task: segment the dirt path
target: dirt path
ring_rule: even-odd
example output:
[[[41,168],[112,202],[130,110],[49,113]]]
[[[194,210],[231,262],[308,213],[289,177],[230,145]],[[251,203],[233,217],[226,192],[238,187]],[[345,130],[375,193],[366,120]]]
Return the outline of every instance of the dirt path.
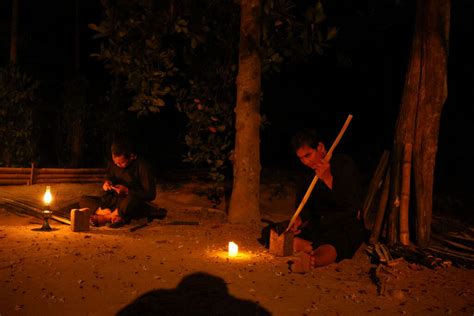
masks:
[[[474,311],[474,271],[452,267],[430,269],[402,261],[399,265],[383,270],[385,290],[383,295],[379,295],[377,286],[371,281],[369,270],[374,267],[362,247],[353,259],[303,274],[290,273],[288,262],[294,257],[277,258],[269,254],[267,249],[257,242],[260,232],[258,227],[253,229],[227,224],[218,211],[206,212],[209,203],[187,186],[167,191],[160,191],[159,198],[169,210],[169,217],[163,222],[156,221],[145,227],[130,233],[130,226],[117,229],[103,227],[80,233],[72,233],[69,226],[50,222],[56,230],[46,233],[31,230],[40,226],[41,221],[30,217],[19,217],[0,208],[0,315],[114,315],[121,311],[132,311],[139,315],[158,310],[171,314],[210,315],[209,306],[213,306],[215,314],[254,315],[255,311],[277,315],[449,315],[472,315]],[[62,203],[69,201],[79,194],[96,192],[97,186],[62,185],[54,188]],[[30,197],[41,195],[42,187],[1,187],[0,196]],[[264,201],[264,216],[276,218],[284,217],[281,197]],[[235,241],[240,247],[240,257],[229,259],[226,254],[228,241]],[[169,225],[171,220],[199,221],[199,225]]]

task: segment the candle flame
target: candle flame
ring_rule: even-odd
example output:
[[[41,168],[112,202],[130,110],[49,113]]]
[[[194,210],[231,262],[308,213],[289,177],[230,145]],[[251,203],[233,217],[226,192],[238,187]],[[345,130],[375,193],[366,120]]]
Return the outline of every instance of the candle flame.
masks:
[[[43,197],[43,200],[46,205],[49,205],[51,203],[52,199],[51,191],[50,190],[50,186],[47,186],[46,189],[46,191]]]
[[[238,245],[235,243],[231,241],[230,243],[229,241],[228,253],[229,257],[236,257],[238,254]]]

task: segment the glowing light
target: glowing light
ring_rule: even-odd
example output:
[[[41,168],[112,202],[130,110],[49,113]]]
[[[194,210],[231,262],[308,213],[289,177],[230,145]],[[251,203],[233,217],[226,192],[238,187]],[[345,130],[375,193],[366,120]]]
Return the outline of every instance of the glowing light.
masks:
[[[238,245],[235,243],[231,241],[232,242],[229,242],[228,252],[228,256],[231,257],[236,257],[238,254]]]
[[[44,200],[45,205],[50,205],[51,201],[52,201],[52,197],[50,189],[50,186],[47,186],[46,189],[46,191],[43,197],[43,202]]]

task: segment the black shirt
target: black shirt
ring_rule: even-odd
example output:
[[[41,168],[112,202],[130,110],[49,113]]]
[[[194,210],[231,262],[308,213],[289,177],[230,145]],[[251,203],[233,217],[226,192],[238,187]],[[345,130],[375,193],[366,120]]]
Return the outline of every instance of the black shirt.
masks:
[[[330,217],[356,217],[361,207],[361,197],[360,193],[361,189],[359,172],[352,158],[343,154],[335,154],[330,161],[330,167],[333,178],[332,191],[322,180],[318,180],[308,200],[300,214],[303,221],[319,219],[321,216]],[[299,183],[297,187],[296,201],[296,207],[298,207],[308,188],[315,175],[314,170],[308,169],[307,173]]]
[[[129,195],[133,196],[146,201],[151,201],[155,199],[156,195],[156,182],[152,167],[148,162],[140,158],[137,158],[130,163],[126,168],[121,168],[117,166],[111,161],[108,166],[106,172],[107,179],[111,181],[115,185],[120,184],[126,186],[129,190]]]

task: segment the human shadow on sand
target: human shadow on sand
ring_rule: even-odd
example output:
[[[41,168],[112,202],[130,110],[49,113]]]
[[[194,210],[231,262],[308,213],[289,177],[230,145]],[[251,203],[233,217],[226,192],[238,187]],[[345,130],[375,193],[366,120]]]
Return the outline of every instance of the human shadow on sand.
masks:
[[[257,303],[247,300],[239,299],[229,294],[227,286],[224,280],[218,277],[202,272],[197,272],[184,277],[175,289],[162,289],[154,290],[144,294],[115,314],[119,316],[132,315],[221,315],[271,315],[271,313]]]

